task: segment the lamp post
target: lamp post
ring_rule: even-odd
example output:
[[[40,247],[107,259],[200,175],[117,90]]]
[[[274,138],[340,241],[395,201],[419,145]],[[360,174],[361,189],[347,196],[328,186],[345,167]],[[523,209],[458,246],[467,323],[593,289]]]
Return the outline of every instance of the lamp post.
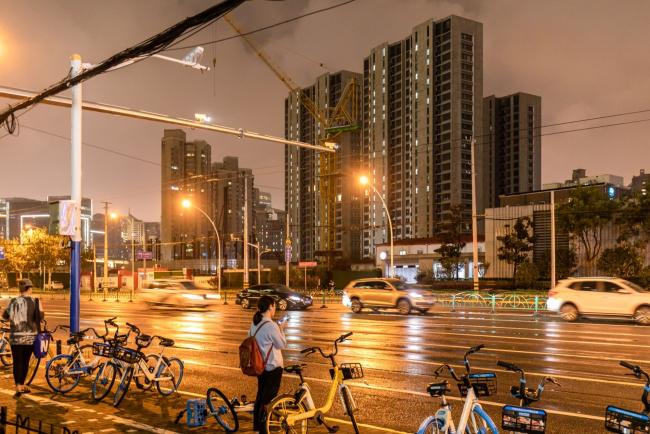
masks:
[[[197,210],[205,216],[211,224],[215,233],[217,241],[217,271],[218,294],[220,298],[221,284],[221,243],[219,233],[213,220],[200,208],[195,205],[188,199],[184,199],[181,204],[185,209],[193,208]]]
[[[393,233],[392,222],[389,210],[382,195],[379,193],[373,184],[369,182],[368,176],[361,176],[359,179],[360,184],[364,186],[369,185],[377,196],[380,198],[382,204],[388,220],[390,236],[390,266],[389,273],[390,277],[394,277],[394,265],[393,242]]]
[[[256,249],[257,251],[257,285],[261,284],[261,256],[266,253],[273,251],[269,249],[262,250],[259,242],[255,244],[249,242],[248,245]],[[242,241],[237,238],[233,238],[234,241]]]

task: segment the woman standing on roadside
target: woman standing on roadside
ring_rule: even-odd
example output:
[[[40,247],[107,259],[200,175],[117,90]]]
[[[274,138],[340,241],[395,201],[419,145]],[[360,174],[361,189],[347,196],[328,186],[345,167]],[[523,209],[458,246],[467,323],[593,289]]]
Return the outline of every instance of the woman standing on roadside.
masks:
[[[43,320],[44,316],[43,308],[38,299],[33,299],[31,295],[32,282],[28,279],[23,279],[18,281],[19,285],[20,295],[10,301],[2,316],[5,319],[10,321],[10,342],[13,361],[13,373],[16,390],[15,396],[19,396],[23,393],[27,393],[31,392],[30,388],[24,385],[28,370],[31,357],[34,350],[34,343],[38,330],[39,323]]]
[[[276,309],[275,299],[270,296],[266,295],[259,298],[258,309],[254,316],[252,325],[249,331],[250,336],[254,336],[265,362],[265,371],[258,378],[258,389],[254,407],[254,425],[253,430],[262,434],[266,434],[265,408],[279,392],[283,370],[283,358],[281,350],[285,349],[287,344],[284,332],[287,324],[286,320],[279,326],[273,319]]]

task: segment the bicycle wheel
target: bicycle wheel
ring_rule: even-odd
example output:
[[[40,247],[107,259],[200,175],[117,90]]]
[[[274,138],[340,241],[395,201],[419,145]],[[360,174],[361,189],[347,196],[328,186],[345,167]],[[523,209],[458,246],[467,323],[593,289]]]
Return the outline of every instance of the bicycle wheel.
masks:
[[[359,431],[354,413],[354,408],[355,406],[349,390],[344,384],[341,390],[343,399],[344,408],[350,419],[354,430],[356,434],[359,434]]]
[[[467,431],[471,434],[498,434],[498,429],[487,413],[484,411],[480,405],[475,405],[472,410],[469,423],[468,422]]]
[[[295,397],[287,394],[277,396],[267,407],[266,423],[267,433],[278,433],[307,434],[308,422],[306,419],[298,422],[293,426],[286,425],[286,417],[290,414],[297,414],[306,412],[303,402],[296,402]]]
[[[127,393],[133,376],[134,370],[133,366],[128,366],[124,372],[121,378],[120,384],[118,386],[114,396],[113,406],[118,407],[123,400]]]
[[[40,365],[41,359],[37,358],[32,355],[30,359],[29,365],[25,382],[25,385],[31,385],[31,384],[35,377],[37,372]]]
[[[163,360],[159,367],[155,382],[158,391],[161,395],[166,396],[170,395],[178,390],[184,374],[184,363],[179,359],[174,357],[170,358],[163,357]]]
[[[416,434],[441,434],[445,432],[442,430],[445,424],[444,420],[434,417],[429,417],[421,424]]]
[[[0,345],[0,362],[5,366],[11,366],[13,363],[13,359],[9,342],[6,338],[2,338]]]
[[[139,363],[134,376],[135,383],[137,388],[144,390],[148,390],[152,387],[154,382],[148,378],[142,370]],[[154,354],[150,354],[143,357],[143,359],[147,366],[148,371],[154,378],[154,371],[158,362],[159,356]]]
[[[206,397],[206,402],[210,413],[221,427],[228,433],[233,433],[239,430],[239,423],[237,414],[233,406],[224,394],[218,388],[209,388]]]
[[[92,396],[94,400],[99,401],[106,397],[111,390],[113,386],[118,368],[116,364],[112,361],[108,361],[101,364],[91,386]]]
[[[54,392],[64,394],[75,388],[79,383],[81,377],[81,373],[69,374],[70,368],[79,371],[79,364],[78,359],[66,354],[60,354],[49,361],[46,365],[45,377],[48,384]]]

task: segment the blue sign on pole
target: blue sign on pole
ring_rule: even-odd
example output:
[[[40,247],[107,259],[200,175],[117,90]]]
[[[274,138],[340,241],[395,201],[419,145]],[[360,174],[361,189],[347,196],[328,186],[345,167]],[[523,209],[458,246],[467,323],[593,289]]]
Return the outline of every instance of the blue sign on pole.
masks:
[[[0,260],[4,260],[5,258],[5,248],[2,246],[0,246]]]

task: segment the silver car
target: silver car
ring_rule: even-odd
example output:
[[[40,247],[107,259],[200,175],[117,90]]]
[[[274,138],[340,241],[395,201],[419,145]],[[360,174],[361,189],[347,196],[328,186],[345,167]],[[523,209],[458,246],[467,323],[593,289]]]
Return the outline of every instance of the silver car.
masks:
[[[216,296],[208,290],[199,288],[190,280],[171,279],[167,280],[160,280],[148,281],[144,283],[143,288],[139,291],[139,295],[142,300],[151,305],[156,306],[182,308],[204,308],[208,307],[216,301]]]
[[[382,309],[396,309],[404,315],[414,311],[424,314],[435,304],[436,300],[431,291],[411,286],[395,278],[367,278],[351,281],[344,290],[343,304],[348,307],[355,313],[360,313],[365,307],[375,311]]]

